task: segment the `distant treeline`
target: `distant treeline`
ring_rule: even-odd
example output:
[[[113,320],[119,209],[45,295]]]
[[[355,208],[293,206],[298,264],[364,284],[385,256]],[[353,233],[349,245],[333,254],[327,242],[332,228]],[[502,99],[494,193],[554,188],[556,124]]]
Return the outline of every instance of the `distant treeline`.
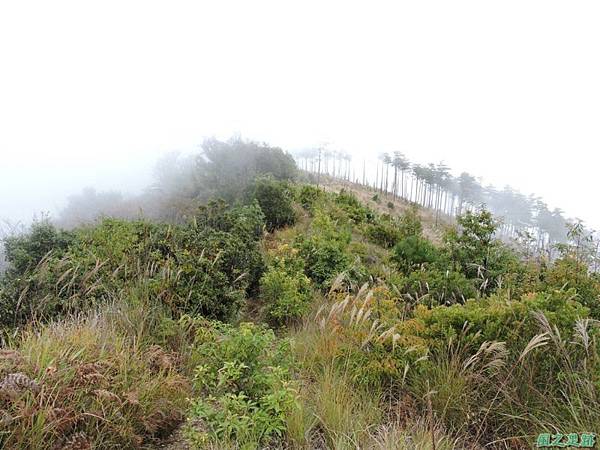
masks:
[[[498,189],[491,185],[483,186],[477,177],[465,172],[456,177],[450,173],[450,168],[443,163],[424,165],[412,162],[402,152],[383,153],[378,156],[374,173],[365,160],[355,161],[348,152],[311,148],[294,152],[294,156],[300,168],[319,177],[324,175],[370,187],[376,191],[407,200],[436,211],[436,219],[440,214],[456,218],[467,210],[474,211],[486,207],[501,221],[497,234],[504,240],[515,240],[535,254],[544,254],[552,258],[556,256],[557,246],[567,242],[576,233],[595,255],[599,244],[594,240],[593,231],[585,228],[579,219],[567,219],[559,208],[550,209],[543,199],[534,195],[526,196],[510,186]]]

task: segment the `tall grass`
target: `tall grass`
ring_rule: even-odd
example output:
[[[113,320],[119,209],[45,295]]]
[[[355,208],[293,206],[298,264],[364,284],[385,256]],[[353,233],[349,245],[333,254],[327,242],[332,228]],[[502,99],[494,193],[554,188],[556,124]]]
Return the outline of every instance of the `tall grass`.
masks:
[[[75,316],[34,328],[27,329],[14,338],[0,354],[0,412],[2,419],[0,442],[4,448],[32,449],[49,448],[139,448],[168,433],[182,420],[191,388],[184,374],[180,372],[181,360],[186,357],[174,348],[168,348],[160,332],[164,317],[160,311],[143,305],[127,305],[122,303],[108,306],[92,313]]]

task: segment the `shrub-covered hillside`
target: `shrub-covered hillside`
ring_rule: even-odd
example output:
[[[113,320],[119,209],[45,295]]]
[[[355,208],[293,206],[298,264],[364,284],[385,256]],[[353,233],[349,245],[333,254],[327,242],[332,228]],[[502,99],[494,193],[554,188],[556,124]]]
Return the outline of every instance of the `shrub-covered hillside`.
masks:
[[[150,216],[115,215],[96,220],[86,212],[84,223],[65,230],[45,219],[34,224],[29,232],[5,239],[7,269],[0,279],[0,447],[19,449],[149,449],[165,447],[199,449],[374,449],[533,448],[539,433],[592,432],[600,427],[600,350],[598,342],[600,279],[589,268],[575,231],[554,262],[532,257],[495,239],[496,220],[485,208],[466,211],[453,226],[437,227],[434,240],[419,208],[409,204],[383,210],[364,199],[382,195],[363,191],[361,199],[350,190],[327,191],[308,182],[283,151],[251,143],[210,141],[196,167],[184,176],[185,190],[172,185]],[[236,166],[240,148],[247,148],[242,165]]]

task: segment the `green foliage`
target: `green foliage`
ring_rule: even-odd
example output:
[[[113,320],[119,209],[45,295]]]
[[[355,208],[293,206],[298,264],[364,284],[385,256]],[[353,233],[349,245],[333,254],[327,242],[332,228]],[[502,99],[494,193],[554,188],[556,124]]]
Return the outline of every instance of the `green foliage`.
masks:
[[[461,273],[453,271],[446,271],[435,268],[428,268],[430,269],[418,270],[412,272],[401,281],[397,287],[404,293],[409,295],[414,299],[426,304],[433,305],[439,305],[459,303],[464,303],[467,299],[476,297],[476,291],[472,281],[464,277]]]
[[[544,274],[544,278],[541,284],[543,288],[547,290],[568,289],[574,289],[577,295],[577,300],[585,306],[590,308],[592,318],[600,319],[600,282],[590,275],[588,266],[572,257],[567,256],[555,261],[549,269]]]
[[[401,231],[396,220],[388,215],[383,215],[374,220],[365,226],[365,234],[369,239],[372,242],[385,248],[394,247],[401,237]]]
[[[394,246],[391,259],[403,272],[407,274],[414,270],[426,265],[430,265],[436,263],[441,257],[439,250],[428,240],[418,235],[411,235],[401,240]]]
[[[534,313],[539,311],[544,313],[549,322],[565,335],[570,333],[577,319],[588,316],[589,310],[576,301],[572,291],[557,291],[550,293],[529,294],[517,301],[509,301],[499,295],[479,300],[469,300],[462,305],[441,306],[430,309],[417,308],[414,319],[422,322],[422,334],[434,345],[443,346],[453,336],[457,336],[464,332],[466,326],[473,345],[478,346],[484,341],[505,341],[509,349],[521,349],[538,331],[540,327]]]
[[[305,241],[301,249],[307,265],[306,272],[309,277],[318,284],[324,287],[331,283],[336,276],[348,268],[351,260],[345,252],[343,248],[339,243],[325,241],[314,240],[310,241]]]
[[[259,448],[275,439],[281,439],[286,431],[286,417],[295,407],[296,400],[290,380],[289,363],[289,344],[283,340],[277,340],[272,331],[250,323],[243,323],[237,328],[213,321],[198,327],[195,357],[199,362],[195,370],[194,385],[201,395],[192,400],[191,419],[201,419],[207,431],[196,430],[190,427],[186,433],[189,439],[198,446],[211,442],[232,443],[244,448]]]
[[[342,189],[339,194],[335,196],[335,204],[339,206],[346,213],[348,217],[353,223],[358,224],[372,221],[375,217],[375,213],[369,208],[363,205],[353,193]]]
[[[293,224],[296,220],[296,215],[293,206],[293,197],[288,184],[272,179],[263,177],[257,179],[254,183],[251,189],[251,195],[258,203],[265,216],[266,224],[269,231],[273,231],[274,229]]]
[[[464,274],[467,278],[479,280],[478,290],[483,294],[491,293],[497,286],[501,285],[502,277],[514,270],[520,270],[517,266],[517,257],[513,251],[494,238],[497,225],[489,211],[483,210],[476,213],[469,212],[458,218],[459,230],[450,230],[445,237],[445,247],[455,269]]]
[[[229,282],[243,281],[245,289],[253,290],[257,289],[259,279],[264,268],[258,244],[264,228],[264,216],[258,204],[254,204],[227,209],[226,204],[211,202],[200,214],[196,220],[187,227],[181,227],[184,250],[200,252],[214,256],[217,266],[227,275]]]
[[[416,207],[414,207],[407,210],[399,219],[398,224],[400,231],[402,237],[417,236],[421,236],[423,228],[421,220]]]
[[[56,254],[51,253],[39,267],[27,262],[41,253],[40,245],[33,246],[32,257],[16,250],[28,247],[30,240],[38,239],[39,233],[21,238],[21,244],[11,243],[11,255],[19,255],[19,267],[27,268],[21,274],[13,268],[7,272],[0,295],[0,306],[3,325],[19,325],[34,317],[48,318],[87,308],[110,299],[114,295],[134,283],[144,284],[161,302],[169,306],[175,314],[182,312],[199,313],[210,317],[224,319],[233,317],[241,306],[246,294],[256,292],[263,267],[258,241],[264,226],[264,217],[258,204],[230,209],[222,202],[214,202],[201,209],[195,220],[186,225],[172,226],[141,221],[125,221],[107,218],[97,226],[85,228],[73,232],[66,248],[58,241]],[[43,236],[55,236],[48,231]]]
[[[438,417],[453,431],[472,427],[476,433],[494,436],[521,436],[537,433],[538,427],[546,428],[558,423],[587,428],[598,421],[598,415],[589,406],[597,403],[598,393],[591,383],[598,349],[596,340],[597,332],[590,327],[590,321],[585,319],[589,311],[574,299],[573,290],[548,293],[529,294],[515,302],[498,295],[458,305],[428,309],[422,306],[417,307],[414,318],[403,323],[403,330],[425,338],[431,357],[410,374],[409,389],[419,398],[431,398],[430,405]],[[536,418],[532,424],[530,418],[533,414]]]
[[[245,239],[258,240],[262,237],[265,219],[264,214],[257,203],[255,202],[245,206],[238,206],[230,209],[225,201],[221,200],[213,200],[204,205],[199,207],[197,212],[192,221],[194,226],[202,228],[210,228],[221,231],[236,233],[240,234]]]
[[[304,209],[310,212],[313,212],[317,204],[320,200],[324,198],[324,193],[322,190],[315,186],[304,184],[297,191],[297,200]]]
[[[481,212],[473,213],[469,211],[464,215],[458,218],[459,230],[450,230],[445,237],[447,248],[451,258],[457,268],[470,278],[477,278],[479,268],[486,270],[488,266],[489,258],[495,244],[493,236],[497,226],[490,212],[486,210],[482,210]]]
[[[69,245],[74,239],[73,234],[68,232],[57,229],[46,217],[41,220],[33,223],[28,234],[7,237],[4,241],[5,249],[5,256],[6,260],[9,265],[8,276],[17,278],[23,276],[27,270],[32,270],[47,255],[52,252],[55,257],[64,254]]]
[[[347,253],[347,248],[351,238],[349,229],[332,220],[329,215],[321,211],[317,211],[309,229],[309,233],[298,241],[297,245],[300,251],[300,255],[305,261],[305,274],[318,285],[322,287],[328,286],[338,274],[349,268],[352,260]]]
[[[268,321],[275,325],[283,325],[299,321],[308,311],[311,299],[310,281],[304,273],[304,261],[292,253],[275,256],[260,281],[261,298],[265,304],[266,313]]]

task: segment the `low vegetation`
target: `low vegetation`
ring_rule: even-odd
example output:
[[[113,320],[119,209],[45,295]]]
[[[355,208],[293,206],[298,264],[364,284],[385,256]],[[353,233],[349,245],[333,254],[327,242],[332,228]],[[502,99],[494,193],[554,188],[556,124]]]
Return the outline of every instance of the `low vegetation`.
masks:
[[[236,171],[240,143],[211,142],[195,177],[214,186],[193,196],[172,189],[185,209],[144,218],[106,218],[64,230],[46,219],[32,225],[30,232],[5,239],[7,269],[0,279],[2,346],[0,353],[0,446],[7,449],[157,448],[176,429],[188,448],[230,449],[277,448],[310,449],[371,449],[532,448],[538,433],[595,431],[600,424],[600,351],[598,340],[600,279],[585,261],[576,229],[555,260],[537,258],[496,240],[497,222],[485,208],[468,210],[434,242],[425,235],[420,211],[415,207],[380,209],[386,195],[367,193],[365,203],[350,191],[329,192],[298,180],[296,168],[282,151],[248,143],[253,172],[242,178]]]

